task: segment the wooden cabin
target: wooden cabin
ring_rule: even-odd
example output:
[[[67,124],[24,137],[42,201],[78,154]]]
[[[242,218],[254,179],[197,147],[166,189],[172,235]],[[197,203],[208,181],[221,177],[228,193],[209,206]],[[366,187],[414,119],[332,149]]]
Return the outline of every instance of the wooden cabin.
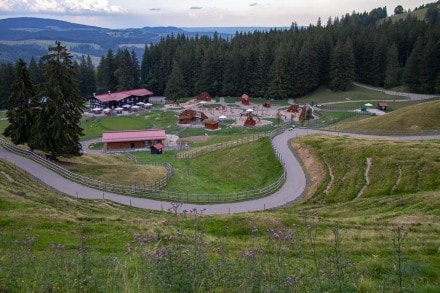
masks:
[[[241,103],[244,105],[249,105],[250,103],[250,98],[247,94],[243,94],[241,97]]]
[[[386,111],[388,106],[387,103],[388,102],[379,102],[377,105],[377,109],[381,110],[382,111]]]
[[[210,118],[208,118],[203,121],[205,125],[205,127],[206,129],[215,130],[219,128],[219,122]]]
[[[204,101],[209,102],[211,101],[211,97],[209,93],[207,92],[203,92],[199,94],[196,98],[197,101]]]

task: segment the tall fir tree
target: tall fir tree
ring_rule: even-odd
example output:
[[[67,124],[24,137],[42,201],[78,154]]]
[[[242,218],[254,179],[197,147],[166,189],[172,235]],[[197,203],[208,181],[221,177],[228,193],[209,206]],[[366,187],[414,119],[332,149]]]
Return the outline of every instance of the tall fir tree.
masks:
[[[85,98],[90,97],[95,91],[96,93],[96,83],[95,72],[93,64],[90,55],[86,57],[83,55],[81,58],[79,66],[79,73],[78,77],[80,84],[80,90],[81,96]]]
[[[115,76],[116,66],[116,62],[115,57],[112,50],[109,49],[106,56],[102,56],[99,64],[97,70],[97,91],[101,93],[109,91],[115,91],[117,87],[117,79]]]
[[[397,46],[394,42],[390,48],[389,47],[387,58],[387,63],[385,75],[385,80],[384,84],[386,88],[391,88],[396,86],[399,85],[399,77],[400,67],[398,57],[399,56]]]
[[[4,63],[0,64],[0,109],[4,109],[8,108],[9,104],[9,99],[7,98],[11,95],[12,91],[12,87],[11,86],[14,82],[14,67],[13,63],[7,62],[9,63]]]
[[[332,69],[331,71],[332,75],[332,79],[330,85],[334,90],[341,91],[345,91],[352,87],[355,78],[354,65],[353,47],[350,39],[348,39],[344,42],[339,41],[336,46],[333,56],[332,63]]]
[[[175,61],[174,59],[172,70],[167,82],[165,92],[166,98],[172,100],[174,103],[178,103],[179,99],[184,98],[188,96],[185,83],[184,80],[180,66],[176,59]]]
[[[49,48],[49,53],[41,58],[45,63],[45,77],[47,81],[42,87],[39,97],[41,97],[41,109],[34,125],[30,142],[31,147],[42,150],[50,154],[54,158],[60,155],[81,155],[81,145],[79,140],[83,133],[80,124],[82,113],[83,100],[80,95],[77,77],[73,68],[72,56],[65,47],[59,41],[55,41],[55,46]]]
[[[35,112],[36,100],[35,102],[36,97],[33,83],[30,77],[30,75],[25,63],[21,58],[16,62],[15,69],[15,81],[12,88],[12,93],[9,99],[9,108],[7,112],[7,116],[9,123],[4,132],[4,135],[11,138],[11,141],[15,144],[24,144],[28,143],[31,136],[31,129],[35,123]]]

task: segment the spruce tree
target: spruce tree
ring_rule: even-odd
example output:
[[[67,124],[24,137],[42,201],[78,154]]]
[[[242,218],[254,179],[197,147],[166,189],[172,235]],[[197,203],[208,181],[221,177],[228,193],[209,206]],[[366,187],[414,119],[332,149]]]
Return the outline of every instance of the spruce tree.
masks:
[[[398,51],[397,47],[395,43],[393,43],[393,45],[389,48],[388,53],[387,60],[387,64],[385,76],[385,81],[384,83],[386,88],[390,88],[399,85],[399,76],[400,68],[398,58]]]
[[[50,154],[54,158],[60,155],[80,155],[81,147],[79,139],[82,134],[82,130],[79,125],[82,114],[83,101],[80,95],[78,81],[72,63],[72,56],[62,44],[58,40],[53,47],[49,47],[49,53],[41,58],[45,63],[45,77],[47,82],[42,85],[42,89],[38,96],[41,97],[41,109],[34,125],[30,142],[31,147],[42,150]]]
[[[21,58],[16,62],[15,69],[15,81],[12,88],[12,93],[9,99],[9,107],[7,114],[9,124],[5,130],[4,135],[11,138],[11,141],[15,144],[27,144],[31,136],[31,129],[35,122],[34,106],[36,106],[34,86],[25,63]]]
[[[0,64],[0,109],[4,109],[8,108],[9,102],[8,98],[11,94],[12,93],[12,89],[11,85],[13,84],[14,80],[14,65],[11,62]]]
[[[349,89],[352,85],[354,80],[355,75],[354,70],[354,60],[352,43],[350,39],[348,39],[343,44],[340,40],[337,44],[333,55],[332,64],[332,68],[331,72],[332,74],[331,87],[335,90],[345,91]]]
[[[171,100],[175,103],[178,103],[179,98],[186,98],[187,96],[187,92],[183,77],[183,75],[180,67],[177,61],[175,59],[174,61],[172,70],[167,82],[165,92],[166,97]]]

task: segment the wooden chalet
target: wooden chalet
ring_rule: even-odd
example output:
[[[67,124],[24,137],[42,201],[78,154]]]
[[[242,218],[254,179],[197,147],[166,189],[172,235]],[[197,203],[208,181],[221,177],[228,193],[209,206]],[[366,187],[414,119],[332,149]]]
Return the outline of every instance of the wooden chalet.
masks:
[[[89,103],[90,109],[102,107],[109,108],[123,107],[124,105],[128,105],[132,106],[140,102],[149,103],[149,97],[154,93],[144,88],[137,89],[117,92],[109,92],[104,94],[96,95],[95,94],[89,98]]]
[[[205,124],[205,128],[207,129],[214,130],[218,129],[219,125],[219,122],[213,119],[209,118],[207,119],[206,119],[202,122]]]
[[[140,130],[118,131],[113,131],[103,132],[102,137],[102,142],[104,143],[103,152],[112,152],[125,150],[130,149],[137,149],[150,148],[157,144],[162,144],[166,137],[165,130],[155,129],[148,130]]]
[[[386,111],[388,107],[387,102],[379,102],[377,105],[377,109],[382,111]]]
[[[202,122],[209,118],[204,113],[199,111],[188,109],[183,111],[179,114],[178,121],[179,124],[189,124],[197,122]]]
[[[243,94],[241,97],[241,103],[244,105],[249,105],[250,103],[250,98],[247,94]]]
[[[211,97],[209,93],[207,92],[203,92],[199,94],[196,98],[197,101],[204,101],[209,102],[211,101]]]

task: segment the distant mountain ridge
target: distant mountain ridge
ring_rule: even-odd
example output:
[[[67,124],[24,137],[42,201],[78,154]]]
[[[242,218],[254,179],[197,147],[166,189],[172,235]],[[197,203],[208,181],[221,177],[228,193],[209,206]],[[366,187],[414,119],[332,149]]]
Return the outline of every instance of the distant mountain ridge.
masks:
[[[0,19],[0,63],[7,62],[14,62],[19,58],[29,61],[32,56],[38,58],[46,53],[48,47],[58,40],[68,47],[72,54],[76,57],[83,55],[91,55],[96,61],[110,49],[115,51],[119,48],[126,47],[135,51],[140,59],[143,49],[146,44],[159,42],[161,38],[171,34],[184,34],[190,37],[206,35],[212,36],[215,31],[203,30],[199,31],[195,30],[187,31],[181,28],[173,27],[151,27],[120,29],[111,29],[67,22],[53,19],[49,19],[26,17],[14,18]],[[219,35],[226,38],[231,37],[231,33],[219,33]]]

